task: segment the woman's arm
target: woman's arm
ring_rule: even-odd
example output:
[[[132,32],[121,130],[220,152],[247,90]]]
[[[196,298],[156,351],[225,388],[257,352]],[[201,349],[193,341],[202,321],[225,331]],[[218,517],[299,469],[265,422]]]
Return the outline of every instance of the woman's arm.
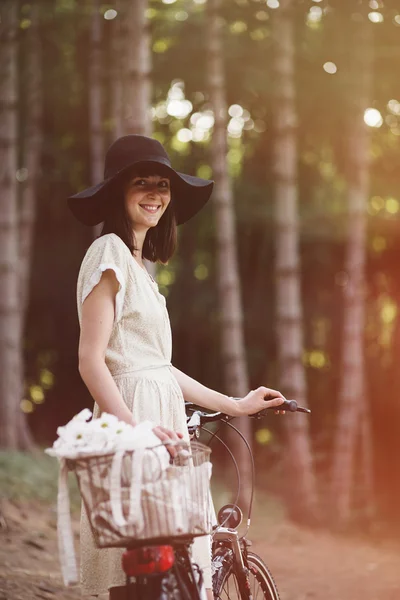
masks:
[[[112,330],[115,316],[115,297],[118,290],[118,282],[112,270],[108,270],[103,273],[99,283],[95,286],[82,305],[81,331],[79,345],[79,372],[90,393],[98,405],[101,411],[109,413],[130,424],[135,425],[132,414],[126,405],[105,362],[105,354]]]
[[[253,414],[267,408],[278,406],[285,400],[279,391],[263,387],[253,390],[243,398],[236,400],[232,398],[206,387],[176,368],[172,367],[175,376],[182,391],[185,400],[209,409],[222,412],[232,416],[243,416]]]

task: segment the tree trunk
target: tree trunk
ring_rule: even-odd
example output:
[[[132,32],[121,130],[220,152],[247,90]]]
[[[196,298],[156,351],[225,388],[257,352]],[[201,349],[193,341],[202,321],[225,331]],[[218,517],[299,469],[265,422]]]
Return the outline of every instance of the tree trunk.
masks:
[[[22,384],[21,305],[19,299],[19,265],[17,187],[17,138],[18,134],[17,99],[17,42],[18,22],[17,3],[12,0],[3,0],[0,11],[1,15],[0,26],[0,177],[0,361],[0,447],[14,449],[18,448],[18,426]]]
[[[368,406],[365,396],[365,360],[364,355],[365,299],[366,223],[369,188],[369,171],[370,143],[368,129],[364,122],[364,110],[369,104],[371,88],[372,38],[371,26],[365,17],[363,22],[352,22],[352,63],[349,74],[351,106],[349,108],[347,174],[348,230],[345,264],[347,283],[343,288],[344,315],[343,320],[341,366],[341,379],[338,402],[338,414],[333,457],[332,486],[332,496],[335,500],[334,514],[338,525],[345,525],[351,517],[351,506],[357,437],[361,435],[370,435]],[[371,463],[366,467],[365,460],[369,460],[365,452],[373,442],[364,439],[364,481],[371,481],[366,471],[372,468]],[[361,416],[366,420],[362,427]]]
[[[89,76],[89,113],[90,135],[91,165],[91,174],[92,186],[103,180],[104,144],[104,137],[102,113],[103,88],[102,73],[102,51],[101,47],[102,39],[102,16],[100,10],[100,0],[93,0],[92,8],[91,25]],[[97,238],[101,231],[102,223],[93,228],[94,237]]]
[[[148,0],[131,0],[127,11],[128,29],[127,42],[128,64],[127,109],[125,121],[125,129],[127,134],[138,134],[150,136],[152,131],[151,108],[151,44],[149,24],[146,15],[146,11],[148,7]],[[151,276],[156,277],[156,265],[146,260],[145,265]]]
[[[211,151],[211,161],[215,183],[215,190],[213,194],[216,222],[217,250],[217,268],[221,331],[222,355],[222,364],[227,392],[233,396],[245,396],[249,391],[248,376],[246,364],[243,328],[243,319],[237,258],[234,206],[232,187],[228,173],[227,156],[227,113],[222,40],[222,31],[223,23],[219,15],[221,0],[209,0],[207,14],[208,48],[209,52],[208,69],[208,85],[211,105],[214,113],[215,120]],[[242,498],[247,497],[250,489],[251,481],[251,469],[248,451],[236,434],[230,440],[235,446],[235,456],[238,460],[242,482],[241,491]],[[251,446],[252,440],[251,422],[248,417],[242,417],[235,422]]]
[[[125,129],[127,133],[134,134],[151,135],[152,130],[151,111],[151,64],[150,33],[148,21],[146,17],[146,10],[148,6],[148,0],[130,0],[127,16],[128,24],[128,45],[127,49],[128,55],[128,97]]]
[[[274,134],[273,141],[273,174],[275,187],[276,252],[275,267],[276,271],[277,317],[276,327],[280,390],[289,398],[295,398],[302,406],[307,406],[307,390],[306,375],[302,360],[303,352],[303,317],[301,293],[299,245],[299,229],[297,175],[297,142],[296,135],[297,117],[295,101],[295,52],[293,12],[294,0],[281,0],[280,7],[275,11],[273,26],[274,49],[273,64],[275,88],[273,111]],[[309,433],[309,426],[306,416],[298,414],[284,417],[288,446],[287,461],[290,472],[291,504],[290,508],[292,516],[301,520],[313,521],[318,518],[319,506]]]
[[[126,49],[127,35],[124,8],[123,0],[119,0],[114,4],[118,14],[113,23],[111,37],[111,50],[113,58],[110,67],[111,72],[110,74],[111,90],[110,88],[111,102],[112,139],[115,140],[124,135],[124,63],[123,59],[126,54]]]
[[[26,59],[26,95],[27,101],[24,106],[26,118],[26,127],[23,153],[24,157],[24,164],[28,174],[22,185],[19,215],[20,300],[22,321],[21,328],[22,336],[25,329],[26,315],[28,309],[34,234],[36,218],[36,204],[37,184],[40,173],[40,162],[43,139],[42,128],[42,88],[41,65],[41,51],[39,27],[39,5],[32,5],[30,14],[31,24],[27,32]],[[19,427],[19,446],[25,449],[32,449],[34,444],[24,413],[20,412]]]

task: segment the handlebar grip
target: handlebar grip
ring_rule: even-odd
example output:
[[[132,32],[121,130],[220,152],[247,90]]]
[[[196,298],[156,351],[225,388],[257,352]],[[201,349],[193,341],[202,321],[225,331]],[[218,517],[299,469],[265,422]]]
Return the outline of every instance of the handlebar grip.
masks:
[[[298,404],[295,400],[286,400],[280,405],[271,407],[264,409],[256,414],[260,417],[265,416],[267,412],[272,410],[277,411],[300,412],[309,414],[311,411],[310,409],[301,407]]]
[[[284,402],[280,405],[276,407],[273,407],[277,410],[283,410],[292,412],[296,412],[298,408],[298,403],[294,400],[284,400]]]

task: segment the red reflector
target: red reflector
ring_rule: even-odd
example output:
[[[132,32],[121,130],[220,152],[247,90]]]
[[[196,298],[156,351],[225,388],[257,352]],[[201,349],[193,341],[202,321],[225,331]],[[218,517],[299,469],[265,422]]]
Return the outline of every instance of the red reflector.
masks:
[[[153,546],[149,547],[145,547],[124,551],[122,558],[122,566],[125,573],[129,576],[147,575],[151,574],[164,572],[171,568],[174,563],[174,552],[172,546]]]

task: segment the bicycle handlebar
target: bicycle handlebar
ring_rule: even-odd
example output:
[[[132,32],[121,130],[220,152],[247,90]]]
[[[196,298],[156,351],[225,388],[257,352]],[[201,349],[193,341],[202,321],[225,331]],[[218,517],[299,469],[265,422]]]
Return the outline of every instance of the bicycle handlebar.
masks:
[[[191,409],[197,405],[186,401],[185,405],[188,410],[193,410],[193,414],[188,419],[187,426],[194,429],[206,423],[218,421],[227,421],[235,417],[233,417],[221,412],[210,413],[199,410]],[[290,412],[300,412],[308,414],[312,412],[308,408],[300,407],[295,400],[285,400],[280,406],[269,407],[249,416],[258,419],[264,417],[268,411],[275,410],[282,410]],[[234,399],[238,401],[238,398]]]

